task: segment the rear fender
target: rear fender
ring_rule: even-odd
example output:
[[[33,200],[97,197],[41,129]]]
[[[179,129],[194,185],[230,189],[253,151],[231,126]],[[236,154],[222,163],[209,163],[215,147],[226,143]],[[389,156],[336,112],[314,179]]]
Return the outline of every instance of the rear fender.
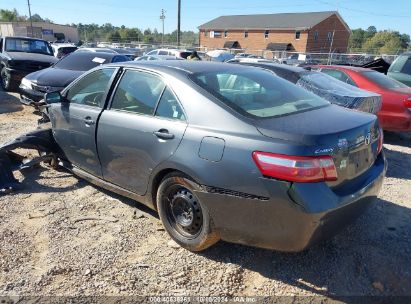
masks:
[[[52,134],[52,130],[48,128],[34,131],[19,137],[1,146],[0,147],[0,193],[7,193],[20,188],[20,184],[14,177],[13,172],[30,168],[44,161],[49,161],[52,163],[57,164],[57,157],[64,157],[64,155],[56,142]],[[39,151],[39,156],[29,159],[13,151],[16,149],[30,149]]]

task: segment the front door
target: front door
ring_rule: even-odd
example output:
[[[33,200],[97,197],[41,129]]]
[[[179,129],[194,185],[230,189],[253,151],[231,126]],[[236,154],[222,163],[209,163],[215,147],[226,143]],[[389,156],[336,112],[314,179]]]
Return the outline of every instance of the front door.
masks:
[[[111,80],[116,69],[114,68],[105,68],[86,75],[69,88],[65,94],[64,101],[59,104],[53,104],[50,109],[50,115],[55,139],[62,149],[70,163],[98,177],[102,176],[101,169],[96,146],[96,129],[99,117],[104,107],[107,93]]]
[[[145,194],[151,172],[160,163],[174,154],[182,139],[187,125],[185,115],[174,93],[165,84],[159,76],[150,73],[134,70],[126,70],[121,79],[112,100],[110,109],[103,112],[100,119],[97,135],[97,142],[104,179],[110,182],[141,195]]]

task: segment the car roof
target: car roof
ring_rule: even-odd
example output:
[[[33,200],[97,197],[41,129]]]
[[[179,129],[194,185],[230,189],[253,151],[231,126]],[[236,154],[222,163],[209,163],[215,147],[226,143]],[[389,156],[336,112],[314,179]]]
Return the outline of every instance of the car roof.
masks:
[[[335,65],[317,65],[315,66],[311,66],[309,67],[316,68],[329,68],[341,70],[350,70],[356,72],[366,72],[371,70],[367,68],[358,67],[354,66]]]
[[[118,56],[125,56],[120,54],[115,53],[95,52],[73,52],[66,56],[71,56],[70,58],[78,57],[87,58],[87,57],[91,59],[95,58],[110,59],[110,61],[113,57]]]
[[[259,66],[264,67],[270,69],[270,67],[277,69],[282,69],[291,72],[298,73],[308,71],[305,69],[300,67],[292,66],[284,64],[281,64],[273,62],[274,63],[266,62],[248,62],[246,61],[242,62],[240,61],[241,64],[247,65]]]
[[[200,73],[206,73],[217,72],[226,70],[237,71],[248,69],[254,69],[255,67],[246,66],[242,65],[230,64],[219,62],[201,61],[179,60],[155,60],[153,61],[131,61],[111,64],[107,66],[117,66],[135,68],[143,68],[155,71],[162,72],[166,72],[171,73],[175,75],[186,75]]]
[[[30,37],[20,36],[4,36],[4,38],[13,38],[20,39],[35,40],[45,41],[47,42],[46,40],[39,38]]]

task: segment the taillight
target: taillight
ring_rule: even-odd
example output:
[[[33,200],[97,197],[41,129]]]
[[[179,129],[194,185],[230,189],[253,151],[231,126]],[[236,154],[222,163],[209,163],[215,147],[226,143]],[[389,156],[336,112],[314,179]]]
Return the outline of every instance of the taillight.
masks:
[[[411,109],[411,98],[407,98],[409,99],[404,100],[404,106],[407,108]]]
[[[252,155],[255,162],[260,171],[264,176],[271,177],[282,180],[297,182],[309,182],[332,181],[337,180],[337,171],[333,160],[331,156],[306,157],[282,155],[256,151]]]
[[[383,146],[383,131],[380,127],[379,129],[378,143],[377,154],[377,155],[381,153]]]

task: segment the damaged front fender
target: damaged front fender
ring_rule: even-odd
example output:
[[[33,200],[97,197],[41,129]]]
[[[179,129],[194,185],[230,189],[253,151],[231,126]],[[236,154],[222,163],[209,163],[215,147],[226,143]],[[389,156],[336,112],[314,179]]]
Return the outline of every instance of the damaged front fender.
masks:
[[[13,175],[13,171],[18,171],[32,167],[42,162],[49,162],[52,164],[57,164],[57,158],[63,155],[63,153],[54,139],[51,128],[43,129],[34,131],[19,137],[12,141],[1,146],[0,147],[0,193],[7,193],[20,188],[20,185]],[[25,149],[36,150],[40,153],[38,157],[31,158],[27,158],[13,151],[16,149]]]

